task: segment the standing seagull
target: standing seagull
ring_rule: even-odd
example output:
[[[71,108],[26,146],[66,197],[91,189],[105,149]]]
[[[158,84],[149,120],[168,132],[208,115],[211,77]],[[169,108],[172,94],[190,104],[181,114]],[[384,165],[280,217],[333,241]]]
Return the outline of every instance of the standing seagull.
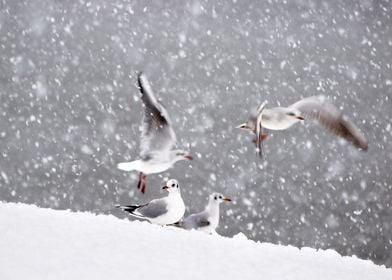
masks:
[[[137,170],[139,173],[139,181],[137,187],[143,194],[145,192],[146,184],[146,175],[165,171],[171,167],[176,162],[180,160],[192,160],[192,156],[182,150],[175,149],[176,141],[176,135],[170,123],[169,115],[164,107],[156,98],[145,75],[141,71],[138,75],[138,86],[141,93],[144,106],[144,115],[143,126],[140,145],[140,159],[130,162],[119,163],[117,167],[122,170],[127,171]]]
[[[179,186],[178,181],[174,179],[169,179],[163,188],[169,192],[168,196],[150,201],[149,203],[142,205],[135,205],[121,206],[119,205],[115,208],[119,208],[127,212],[131,215],[140,218],[149,220],[153,224],[163,225],[172,224],[178,222],[183,216],[185,212],[185,206],[181,194]]]
[[[287,107],[277,107],[269,109],[265,108],[266,101],[259,107],[256,113],[253,113],[246,123],[240,124],[237,128],[245,129],[256,134],[254,141],[257,145],[258,150],[261,157],[261,142],[265,140],[267,134],[263,132],[263,128],[271,130],[283,130],[287,129],[296,123],[303,120],[311,120],[317,122],[331,132],[345,139],[350,142],[356,147],[366,151],[368,148],[368,142],[355,125],[337,108],[327,100],[325,96],[312,96],[301,100]]]
[[[185,219],[183,221],[179,222],[179,226],[183,227],[185,229],[189,230],[194,229],[205,232],[209,234],[214,233],[219,223],[219,207],[222,202],[229,202],[232,200],[226,197],[219,193],[212,193],[209,197],[209,201],[204,211],[190,215]]]

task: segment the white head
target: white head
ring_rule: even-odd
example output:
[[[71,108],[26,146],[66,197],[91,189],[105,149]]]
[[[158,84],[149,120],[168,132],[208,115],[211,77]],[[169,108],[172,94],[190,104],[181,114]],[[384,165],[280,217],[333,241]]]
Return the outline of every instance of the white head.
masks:
[[[284,113],[286,117],[286,118],[293,119],[293,121],[305,120],[304,119],[304,118],[299,110],[295,108],[287,107],[289,108],[284,108]]]
[[[218,205],[223,202],[230,202],[231,200],[230,198],[226,197],[220,193],[214,192],[209,197],[209,203],[212,204],[218,204]]]
[[[172,150],[171,153],[171,158],[173,163],[174,163],[181,160],[192,160],[193,158],[189,153],[183,150]]]
[[[246,123],[243,123],[237,126],[236,128],[239,128],[244,130],[251,131],[251,132],[255,131],[255,127],[256,119],[251,117]]]
[[[252,111],[250,116],[247,122],[241,124],[235,127],[241,129],[253,132],[255,132],[256,128],[256,124],[258,116],[260,116],[260,114],[262,114],[265,109],[265,107],[267,103],[267,101],[265,101],[257,107],[257,109]]]
[[[161,188],[165,190],[166,190],[170,193],[172,192],[176,192],[180,191],[180,188],[177,180],[175,179],[171,179],[167,181],[166,185]]]

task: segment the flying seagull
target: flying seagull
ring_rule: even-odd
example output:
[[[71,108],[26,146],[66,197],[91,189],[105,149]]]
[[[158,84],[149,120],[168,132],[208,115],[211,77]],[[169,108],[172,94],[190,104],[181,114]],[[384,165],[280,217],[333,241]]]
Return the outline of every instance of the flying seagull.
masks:
[[[129,205],[125,206],[117,205],[116,208],[119,208],[127,212],[131,215],[135,217],[148,220],[153,224],[164,225],[172,224],[178,222],[183,216],[185,212],[185,206],[182,198],[178,181],[174,179],[170,179],[162,189],[168,190],[168,196],[150,201],[149,203],[141,205]]]
[[[260,156],[262,156],[261,152],[261,143],[267,138],[267,133],[263,129],[276,130],[283,130],[287,129],[296,123],[305,120],[309,120],[317,122],[322,126],[334,134],[343,138],[350,142],[356,147],[364,151],[368,150],[368,142],[356,126],[335,106],[323,95],[305,98],[287,107],[277,107],[269,109],[265,108],[266,102],[260,105],[256,112],[253,112],[247,122],[236,127],[253,132],[256,135],[253,141],[256,145]]]
[[[182,221],[178,223],[178,226],[188,230],[195,229],[209,234],[214,233],[219,223],[219,207],[222,202],[229,202],[232,200],[226,197],[219,193],[214,193],[210,194],[208,204],[204,211],[190,215]]]
[[[165,108],[156,98],[145,75],[141,71],[138,75],[138,86],[142,96],[141,97],[144,106],[144,117],[140,145],[140,159],[133,161],[120,163],[116,166],[123,171],[131,171],[135,170],[139,172],[139,181],[137,187],[144,194],[146,187],[146,175],[163,172],[170,168],[176,162],[180,160],[192,160],[192,156],[183,150],[176,149],[176,136],[170,122],[169,116]]]

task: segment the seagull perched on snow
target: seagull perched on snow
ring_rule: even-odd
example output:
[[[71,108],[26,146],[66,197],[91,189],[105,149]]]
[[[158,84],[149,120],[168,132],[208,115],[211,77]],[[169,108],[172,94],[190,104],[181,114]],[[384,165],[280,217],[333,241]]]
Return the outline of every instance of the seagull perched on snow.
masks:
[[[177,224],[187,230],[194,229],[205,232],[209,234],[214,233],[219,223],[219,207],[222,202],[229,202],[232,200],[226,197],[219,193],[212,193],[209,197],[209,201],[204,211],[190,215],[182,221]]]
[[[140,159],[130,162],[119,163],[117,167],[122,170],[127,171],[137,170],[139,173],[139,181],[137,187],[143,194],[145,192],[146,184],[145,182],[147,174],[160,173],[170,168],[176,162],[180,160],[192,160],[192,156],[183,150],[175,149],[176,141],[176,136],[174,131],[171,126],[169,117],[167,112],[163,105],[156,99],[147,79],[141,71],[138,75],[138,86],[141,93],[144,106],[144,115],[143,126],[140,145]]]
[[[260,105],[256,112],[252,114],[247,122],[236,127],[247,130],[252,132],[256,135],[253,142],[255,142],[260,156],[262,156],[261,151],[261,144],[268,135],[263,132],[263,128],[271,130],[283,130],[287,129],[296,123],[303,120],[311,120],[317,122],[331,132],[347,140],[357,147],[365,151],[368,149],[368,142],[355,125],[337,108],[327,100],[325,96],[312,96],[301,100],[287,107],[277,107],[269,109],[265,108],[266,102]]]
[[[178,181],[174,179],[170,179],[163,188],[169,192],[168,196],[150,201],[149,203],[141,205],[131,205],[125,206],[117,205],[116,208],[119,208],[127,212],[131,215],[140,218],[149,220],[152,224],[165,225],[172,224],[178,222],[183,216],[185,212],[185,206],[181,194],[179,186]]]

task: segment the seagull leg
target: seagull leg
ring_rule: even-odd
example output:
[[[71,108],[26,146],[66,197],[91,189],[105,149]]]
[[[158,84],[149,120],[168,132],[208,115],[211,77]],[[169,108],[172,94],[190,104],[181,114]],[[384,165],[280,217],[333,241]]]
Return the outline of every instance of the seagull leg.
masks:
[[[137,188],[140,192],[144,194],[145,193],[146,183],[145,184],[146,179],[146,175],[144,173],[140,172],[139,175],[139,181],[137,187]]]
[[[260,134],[259,136],[259,140],[260,144],[262,142],[267,138],[268,134],[266,133],[264,134]],[[256,136],[255,136],[252,141],[252,143],[256,144],[257,143],[257,139]]]
[[[142,194],[146,193],[145,192],[146,186],[145,180],[146,182],[145,177],[146,179],[146,175],[143,175],[143,182],[142,180],[143,184],[141,190]]]

